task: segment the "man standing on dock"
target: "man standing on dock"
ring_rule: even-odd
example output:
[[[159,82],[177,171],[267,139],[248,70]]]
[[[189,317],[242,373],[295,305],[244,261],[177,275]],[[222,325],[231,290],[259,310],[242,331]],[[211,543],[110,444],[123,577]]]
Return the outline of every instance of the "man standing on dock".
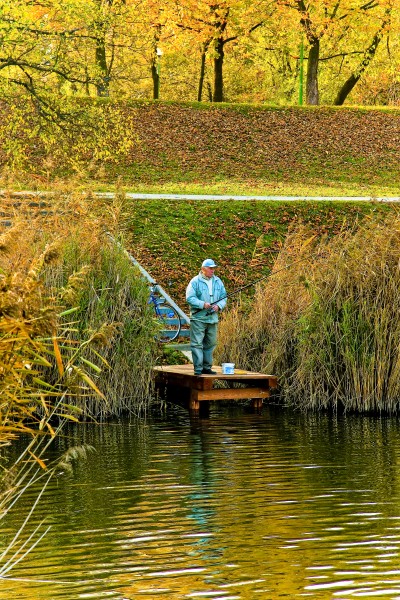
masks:
[[[212,369],[213,352],[217,342],[218,312],[225,307],[227,294],[223,283],[220,278],[215,275],[214,271],[217,266],[213,260],[208,258],[202,262],[200,273],[191,280],[186,291],[186,299],[190,307],[190,342],[195,375],[210,374],[216,374]]]

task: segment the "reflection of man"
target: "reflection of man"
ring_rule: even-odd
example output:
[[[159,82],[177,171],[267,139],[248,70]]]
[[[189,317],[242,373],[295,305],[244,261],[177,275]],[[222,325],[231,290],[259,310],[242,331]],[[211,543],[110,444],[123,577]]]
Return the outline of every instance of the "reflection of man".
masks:
[[[220,278],[214,275],[214,270],[217,266],[212,259],[205,259],[202,264],[200,273],[191,280],[186,291],[186,298],[190,308],[190,342],[195,375],[208,374],[216,374],[212,369],[212,356],[217,342],[218,312],[226,306],[226,291],[223,283]]]

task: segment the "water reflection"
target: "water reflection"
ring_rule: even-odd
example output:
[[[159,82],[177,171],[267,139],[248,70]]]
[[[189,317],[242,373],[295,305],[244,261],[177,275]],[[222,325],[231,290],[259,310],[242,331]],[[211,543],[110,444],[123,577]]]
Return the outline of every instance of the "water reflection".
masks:
[[[400,598],[400,505],[398,463],[400,432],[398,418],[321,415],[305,415],[268,407],[260,415],[248,414],[241,408],[213,407],[208,419],[190,420],[184,409],[172,408],[163,416],[98,426],[86,425],[70,428],[67,438],[59,440],[53,453],[59,454],[71,445],[91,444],[97,451],[75,465],[74,474],[65,473],[53,481],[31,526],[45,517],[53,527],[38,547],[11,574],[13,578],[0,580],[0,600],[11,598],[50,600],[84,598],[238,598],[244,600],[304,597],[321,599],[371,597]],[[23,517],[21,509],[4,526],[0,542],[5,545]],[[35,494],[31,490],[24,499],[27,506]]]

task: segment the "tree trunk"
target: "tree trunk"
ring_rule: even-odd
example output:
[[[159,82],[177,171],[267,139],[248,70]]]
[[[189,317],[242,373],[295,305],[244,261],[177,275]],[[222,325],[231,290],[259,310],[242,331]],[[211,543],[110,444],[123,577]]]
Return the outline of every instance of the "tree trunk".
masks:
[[[216,42],[216,46],[215,49],[216,55],[214,59],[214,81],[213,102],[223,102],[223,73],[224,51],[224,41],[222,37],[219,37]]]
[[[310,105],[319,105],[318,73],[319,64],[320,42],[319,38],[314,37],[310,41],[310,48],[308,56],[307,74],[306,83],[306,103]]]
[[[159,23],[155,28],[153,42],[153,50],[151,60],[151,73],[153,84],[153,100],[158,100],[160,93],[160,56],[162,53],[159,49],[159,44],[161,33],[162,28]]]
[[[99,73],[96,85],[97,96],[102,97],[109,97],[109,76],[107,67],[106,50],[106,46],[105,41],[103,37],[100,38],[97,38],[96,43],[95,59],[97,68]]]
[[[206,58],[206,54],[209,44],[209,42],[205,42],[203,45],[202,49],[201,58],[201,64],[199,81],[198,90],[197,100],[200,102],[202,101],[202,97],[204,82],[205,72]]]
[[[104,97],[109,97],[109,89],[110,73],[107,66],[106,45],[106,24],[100,19],[96,24],[96,29],[98,33],[98,37],[96,38],[95,61],[97,72],[97,81],[96,86],[97,96]],[[101,15],[103,5],[110,7],[113,3],[113,0],[97,0],[99,15]]]
[[[342,86],[338,93],[334,102],[334,105],[343,105],[343,104],[347,97],[360,79],[375,55],[378,46],[383,36],[383,32],[387,25],[389,19],[386,19],[382,24],[379,30],[375,35],[370,45],[364,54],[363,58],[354,73],[352,73]]]
[[[153,83],[153,100],[158,100],[159,98],[159,74],[157,62],[157,58],[152,59],[151,68],[151,72]]]
[[[339,91],[334,101],[334,105],[338,106],[342,105],[347,97],[355,86],[359,80],[361,76],[361,72],[359,73],[354,73],[348,78]]]
[[[208,80],[207,83],[207,88],[208,96],[208,100],[210,103],[213,102],[212,89],[211,83]]]

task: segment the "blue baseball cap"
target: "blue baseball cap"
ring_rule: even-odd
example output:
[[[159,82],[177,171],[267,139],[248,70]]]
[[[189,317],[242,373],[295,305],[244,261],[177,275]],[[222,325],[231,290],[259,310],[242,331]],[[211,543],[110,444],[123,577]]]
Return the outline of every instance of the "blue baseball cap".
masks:
[[[202,264],[202,267],[207,267],[214,268],[218,266],[212,259],[208,258],[209,259],[205,259]]]

